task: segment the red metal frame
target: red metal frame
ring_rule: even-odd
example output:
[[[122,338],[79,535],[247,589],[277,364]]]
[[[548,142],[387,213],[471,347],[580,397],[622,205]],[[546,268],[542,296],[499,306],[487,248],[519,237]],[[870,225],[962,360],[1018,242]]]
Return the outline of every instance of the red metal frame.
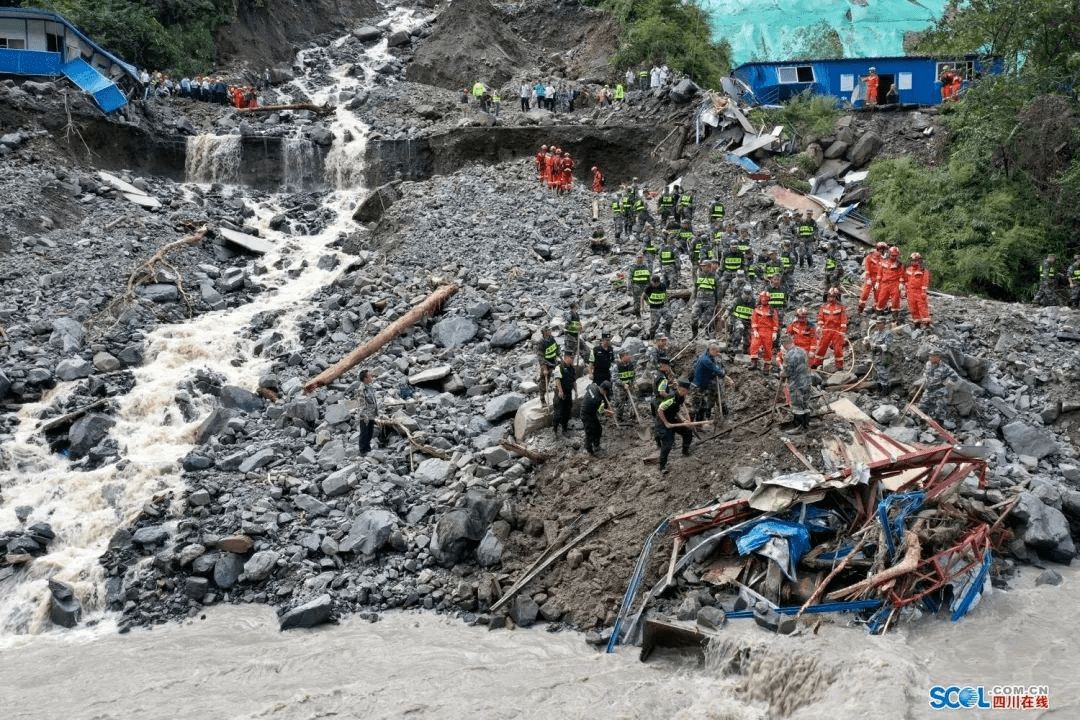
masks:
[[[889,590],[890,603],[897,607],[913,603],[934,592],[938,591],[954,578],[983,563],[985,559],[985,553],[992,548],[991,527],[985,523],[981,523],[970,531],[956,544],[922,561],[916,570],[902,577],[904,589],[898,590],[895,586]],[[951,560],[959,553],[967,553],[966,561],[960,569],[950,568]]]

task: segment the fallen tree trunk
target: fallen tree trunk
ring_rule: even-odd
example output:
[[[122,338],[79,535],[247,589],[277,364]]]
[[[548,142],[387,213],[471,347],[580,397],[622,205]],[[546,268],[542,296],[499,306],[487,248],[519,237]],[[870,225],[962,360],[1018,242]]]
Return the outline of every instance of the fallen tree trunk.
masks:
[[[548,456],[533,451],[515,442],[508,439],[504,439],[499,443],[503,448],[509,451],[529,459],[534,462],[541,463],[548,461]]]
[[[918,567],[921,555],[921,545],[918,534],[908,529],[905,533],[907,549],[903,558],[899,563],[851,586],[829,593],[825,598],[829,600],[835,600],[856,595],[904,575],[915,571]]]
[[[309,103],[292,103],[290,104],[270,105],[251,108],[238,108],[237,111],[243,113],[272,112],[284,110],[307,110],[315,112],[322,115],[330,113],[335,109],[331,106],[327,105],[320,106]]]
[[[413,309],[392,323],[370,340],[360,345],[349,354],[308,382],[304,387],[305,392],[311,392],[320,387],[325,386],[376,352],[398,335],[406,330],[424,317],[433,313],[451,296],[459,289],[457,285],[450,284],[439,288]]]

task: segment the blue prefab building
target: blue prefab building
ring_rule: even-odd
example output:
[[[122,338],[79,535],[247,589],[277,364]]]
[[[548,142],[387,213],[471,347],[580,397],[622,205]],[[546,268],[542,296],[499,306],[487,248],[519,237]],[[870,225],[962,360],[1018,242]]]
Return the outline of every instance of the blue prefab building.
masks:
[[[850,102],[855,108],[866,105],[867,86],[864,79],[873,67],[878,77],[877,105],[893,103],[924,105],[936,105],[942,102],[942,75],[949,71],[960,76],[964,86],[984,74],[1002,72],[1003,66],[1000,60],[987,61],[974,54],[959,58],[947,58],[911,56],[787,61],[783,62],[755,62],[742,65],[732,70],[732,75],[746,85],[750,91],[745,99],[752,104],[778,104],[808,89],[813,94],[834,96]]]
[[[0,74],[27,76],[52,77],[66,76],[79,87],[93,96],[100,107],[107,113],[126,105],[128,97],[141,87],[137,69],[99,46],[59,14],[49,11],[29,8],[0,7]]]

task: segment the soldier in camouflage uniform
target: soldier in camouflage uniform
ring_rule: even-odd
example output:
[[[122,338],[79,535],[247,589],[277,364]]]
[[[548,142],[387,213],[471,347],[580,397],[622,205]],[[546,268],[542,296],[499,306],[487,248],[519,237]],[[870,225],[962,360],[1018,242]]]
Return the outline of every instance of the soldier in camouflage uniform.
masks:
[[[865,347],[870,351],[875,371],[874,383],[878,392],[883,395],[889,392],[891,385],[891,367],[893,363],[893,355],[891,351],[893,338],[892,333],[884,319],[878,318],[873,321],[869,334],[864,340]]]
[[[616,378],[612,389],[613,393],[612,402],[619,422],[634,418],[634,412],[632,406],[632,396],[636,379],[636,368],[629,351],[623,350],[619,352],[616,368]]]
[[[829,288],[836,287],[840,289],[844,273],[838,242],[831,238],[827,246],[827,251],[824,262],[825,273],[822,299],[827,301],[827,295]]]
[[[789,427],[807,430],[809,425],[811,378],[807,353],[795,344],[791,336],[785,334],[782,338],[784,356],[782,374],[787,380],[790,392],[793,417]]]
[[[941,350],[937,348],[932,348],[929,354],[929,358],[924,369],[923,383],[924,387],[920,408],[928,415],[936,420],[941,420],[946,417],[948,410],[947,405],[951,394],[950,381],[959,378],[956,372],[949,364],[941,362]]]
[[[1033,299],[1034,304],[1045,306],[1056,304],[1060,278],[1059,273],[1058,259],[1056,255],[1050,253],[1042,262],[1039,268],[1040,278],[1040,285]]]
[[[692,336],[697,337],[699,326],[703,321],[706,333],[712,335],[719,297],[720,281],[715,260],[706,259],[701,262],[702,269],[695,280],[694,297],[694,308],[691,323]]]
[[[629,268],[629,280],[628,289],[633,299],[633,304],[632,311],[635,316],[640,316],[643,292],[650,282],[652,273],[648,266],[645,264],[644,253],[639,253],[635,259],[635,263]]]

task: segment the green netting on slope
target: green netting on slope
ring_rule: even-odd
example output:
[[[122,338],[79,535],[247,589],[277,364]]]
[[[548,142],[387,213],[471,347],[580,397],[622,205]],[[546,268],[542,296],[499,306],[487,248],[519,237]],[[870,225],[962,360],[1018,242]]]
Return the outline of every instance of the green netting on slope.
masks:
[[[948,0],[803,0],[799,2],[782,2],[778,0],[702,0],[703,7],[711,12],[714,39],[725,38],[732,44],[734,64],[756,61],[773,61],[793,59],[808,59],[802,49],[806,47],[807,29],[823,21],[836,30],[843,48],[844,57],[903,56],[903,37],[906,32],[923,30],[941,15]]]

